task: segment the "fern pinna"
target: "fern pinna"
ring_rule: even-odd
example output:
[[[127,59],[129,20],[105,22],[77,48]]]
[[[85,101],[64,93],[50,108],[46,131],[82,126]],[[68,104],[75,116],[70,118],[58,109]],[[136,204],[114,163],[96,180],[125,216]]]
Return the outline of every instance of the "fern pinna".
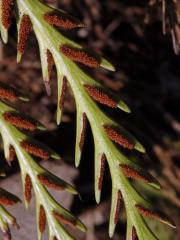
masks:
[[[123,201],[125,206],[127,218],[127,240],[144,239],[151,240],[158,239],[148,226],[144,218],[150,218],[158,220],[174,227],[174,223],[167,217],[163,214],[155,210],[152,205],[139,194],[130,179],[142,181],[156,188],[160,188],[158,182],[150,175],[138,166],[127,157],[122,149],[123,148],[130,151],[135,149],[140,152],[144,153],[145,149],[134,137],[118,124],[110,117],[101,110],[100,104],[108,106],[114,109],[119,108],[127,113],[131,111],[123,101],[118,101],[117,97],[107,91],[102,85],[83,70],[81,66],[93,68],[97,68],[102,67],[111,71],[115,71],[114,67],[106,60],[98,55],[82,47],[62,34],[61,30],[68,30],[85,26],[82,23],[62,10],[57,10],[52,8],[38,0],[22,0],[12,1],[3,0],[1,6],[1,34],[6,43],[8,34],[7,34],[11,19],[11,12],[16,5],[17,12],[17,22],[18,34],[17,59],[19,62],[23,53],[24,53],[26,41],[30,33],[34,31],[38,41],[42,65],[43,77],[48,94],[50,94],[50,75],[53,65],[56,66],[58,82],[57,119],[57,123],[60,124],[65,92],[68,83],[74,93],[77,109],[77,118],[76,149],[75,158],[76,166],[79,166],[85,138],[86,126],[88,120],[94,137],[95,153],[95,194],[97,203],[100,202],[104,171],[104,165],[106,161],[109,167],[112,180],[112,198],[109,229],[109,235],[112,237],[117,223],[119,219],[119,212]]]
[[[57,177],[44,168],[39,164],[38,159],[48,160],[50,158],[59,159],[59,156],[54,152],[25,133],[24,131],[29,131],[33,132],[37,130],[44,130],[43,126],[37,122],[21,113],[17,110],[11,107],[1,100],[15,101],[19,99],[28,100],[23,97],[16,91],[12,88],[1,83],[0,86],[0,130],[4,145],[5,157],[9,164],[12,162],[16,154],[20,166],[24,193],[24,197],[27,208],[32,198],[32,189],[34,190],[36,201],[38,239],[41,239],[41,235],[45,230],[46,222],[49,228],[49,233],[50,239],[74,239],[68,231],[66,230],[64,225],[70,225],[71,227],[75,227],[83,231],[86,231],[84,225],[60,205],[55,200],[52,195],[48,192],[47,188],[59,191],[65,190],[73,194],[79,194],[73,187]],[[17,225],[14,217],[13,217],[4,209],[3,205],[14,205],[19,199],[4,190],[0,189],[0,226],[8,239],[10,239],[10,232],[7,223]]]
[[[9,225],[12,225],[18,228],[19,228],[19,226],[17,222],[15,217],[10,214],[5,208],[7,206],[12,206],[19,202],[21,200],[14,195],[1,188],[0,189],[0,227],[3,233],[3,238],[6,239],[11,239],[11,235],[9,227]]]

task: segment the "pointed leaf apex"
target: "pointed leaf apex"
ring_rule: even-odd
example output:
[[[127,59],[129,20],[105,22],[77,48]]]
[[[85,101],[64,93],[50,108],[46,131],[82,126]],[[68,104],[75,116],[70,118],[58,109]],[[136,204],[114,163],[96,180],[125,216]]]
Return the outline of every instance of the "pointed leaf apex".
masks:
[[[9,43],[8,42],[8,33],[6,29],[5,31],[1,32],[1,36],[4,43],[5,44]]]
[[[119,108],[125,112],[127,113],[131,113],[131,110],[125,102],[121,101],[120,101],[117,106],[119,107],[117,108]]]
[[[135,206],[140,214],[145,217],[151,218],[152,219],[157,220],[163,223],[168,225],[173,228],[176,228],[176,225],[171,218],[162,212],[161,211],[153,210],[150,209],[141,205],[137,204]]]
[[[103,67],[103,68],[108,70],[114,72],[116,71],[115,67],[107,60],[103,58],[101,60],[100,66]]]
[[[147,172],[138,167],[139,168],[135,167],[125,164],[120,164],[120,166],[124,174],[127,178],[130,178],[136,180],[143,181],[143,182],[148,184],[157,189],[160,189],[161,187],[158,181],[151,175]]]
[[[74,195],[79,195],[80,196],[79,192],[78,191],[75,187],[69,184],[67,184],[65,188],[66,191]]]
[[[56,122],[58,126],[60,125],[61,121],[59,117],[58,118],[58,113],[57,116]]]
[[[146,153],[146,150],[143,145],[138,142],[137,141],[134,148],[138,151],[142,153]]]
[[[82,230],[80,231],[85,232],[87,231],[87,228],[81,221],[78,228],[80,229],[78,230]]]
[[[40,124],[37,126],[37,130],[38,129],[42,131],[46,131],[47,130],[46,127]]]
[[[79,192],[73,187],[72,187],[68,189],[69,192],[74,195],[79,195]]]
[[[18,98],[23,101],[26,102],[30,101],[29,98],[23,96],[19,96]]]
[[[113,225],[111,226],[110,224],[109,229],[109,237],[112,238],[114,234],[115,229],[115,225]]]
[[[79,158],[77,159],[75,159],[75,167],[78,168],[79,168],[81,161],[81,159]]]
[[[17,63],[20,63],[22,58],[22,55],[18,50],[17,55],[17,59],[16,57]]]
[[[159,190],[163,189],[162,188],[159,182],[153,182],[148,184],[150,185],[156,189]]]
[[[97,204],[99,204],[101,199],[101,191],[97,190],[96,189],[95,195],[95,199]]]
[[[2,170],[0,170],[0,177],[5,177],[6,175],[6,173]]]
[[[51,156],[50,154],[51,158],[52,158],[56,160],[61,160],[61,159],[60,155],[54,152],[52,154],[51,152]]]

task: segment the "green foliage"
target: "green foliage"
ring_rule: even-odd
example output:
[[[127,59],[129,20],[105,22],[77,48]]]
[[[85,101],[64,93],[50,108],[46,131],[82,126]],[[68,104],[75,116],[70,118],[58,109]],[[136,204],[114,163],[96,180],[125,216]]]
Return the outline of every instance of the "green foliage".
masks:
[[[26,117],[15,109],[0,100],[0,130],[4,145],[5,156],[8,162],[12,161],[12,152],[16,154],[20,167],[24,192],[24,197],[26,206],[27,208],[31,200],[31,191],[33,187],[36,200],[37,221],[38,239],[41,239],[41,236],[45,229],[46,221],[49,228],[49,235],[51,240],[55,238],[60,239],[74,239],[63,226],[65,223],[75,227],[83,231],[86,231],[84,225],[58,203],[48,191],[47,188],[51,188],[55,190],[64,190],[73,194],[78,194],[75,188],[57,177],[40,165],[37,158],[48,159],[48,158],[59,159],[60,157],[54,152],[19,129],[23,129],[31,131],[37,129],[44,130],[43,126],[29,118]],[[2,230],[7,233],[8,228],[7,223],[11,224],[15,223],[15,219],[0,205],[0,221]],[[0,192],[0,202],[11,205],[18,201],[9,194],[4,194],[2,189]],[[0,96],[12,100],[12,96],[17,96],[16,92],[8,87],[9,88],[3,86],[3,92],[1,87]],[[7,199],[3,199],[5,195]]]
[[[4,206],[13,205],[20,201],[17,197],[13,195],[1,188],[0,189],[0,227],[3,233],[5,239],[10,239],[11,237],[10,231],[9,229],[9,225],[12,225],[17,227],[18,229],[19,227],[19,226],[16,221],[16,220],[4,207]]]
[[[97,102],[115,108],[119,108],[126,112],[130,112],[128,106],[110,93],[98,82],[79,66],[76,62],[92,67],[102,67],[108,70],[115,71],[114,67],[106,60],[99,56],[84,49],[76,43],[63,35],[60,29],[62,28],[69,29],[84,25],[61,10],[57,11],[37,0],[17,0],[18,48],[18,52],[17,59],[20,60],[24,50],[25,41],[32,28],[38,40],[42,65],[43,76],[46,87],[49,94],[50,72],[53,63],[56,65],[58,86],[57,123],[60,123],[62,111],[64,91],[66,82],[67,81],[73,91],[76,103],[77,111],[77,123],[75,163],[79,166],[84,142],[86,122],[88,119],[93,134],[95,150],[95,194],[97,203],[100,202],[104,165],[106,160],[109,167],[112,180],[112,198],[109,229],[109,234],[112,238],[119,216],[119,211],[123,200],[126,211],[127,219],[127,240],[133,239],[145,240],[143,239],[151,240],[158,239],[150,229],[143,217],[149,217],[160,221],[174,227],[174,223],[161,213],[155,211],[149,202],[142,196],[137,191],[132,182],[129,178],[143,181],[148,184],[159,189],[160,187],[157,181],[151,176],[140,168],[126,156],[122,148],[129,150],[135,150],[144,153],[145,149],[130,133],[118,124],[101,109]],[[29,173],[32,177],[35,189],[40,188],[35,175],[31,168]],[[1,24],[2,34],[2,38],[7,42],[7,30]],[[43,195],[40,195],[37,200],[42,201]],[[52,203],[48,201],[45,206],[47,207]],[[61,28],[59,29],[55,28],[53,24]],[[56,235],[55,228],[52,234]],[[40,168],[35,166],[33,161],[33,166],[38,169]],[[54,19],[48,16],[53,16],[54,13]],[[22,165],[26,163],[22,160]],[[48,219],[52,219],[50,214]]]

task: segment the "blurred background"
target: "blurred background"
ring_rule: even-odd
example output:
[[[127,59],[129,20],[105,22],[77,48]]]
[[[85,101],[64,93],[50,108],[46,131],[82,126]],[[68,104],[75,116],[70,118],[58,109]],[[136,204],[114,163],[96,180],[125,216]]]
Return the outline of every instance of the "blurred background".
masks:
[[[180,117],[180,56],[176,56],[173,51],[171,37],[162,35],[161,9],[156,6],[149,6],[147,0],[102,0],[50,0],[46,1],[53,6],[62,8],[86,23],[87,28],[73,31],[70,34],[74,40],[86,47],[90,47],[108,58],[115,66],[117,71],[112,73],[99,69],[92,72],[96,78],[126,101],[132,110],[132,114],[128,115],[121,112],[115,112],[114,117],[137,137],[147,149],[147,154],[133,156],[140,164],[151,172],[160,182],[163,188],[163,195],[158,195],[155,191],[152,196],[152,191],[146,193],[154,205],[172,216],[178,227],[180,223]],[[111,180],[107,168],[105,177],[101,204],[96,205],[94,195],[94,168],[93,157],[94,153],[93,140],[90,128],[88,128],[82,162],[79,169],[74,168],[74,156],[76,113],[76,109],[71,89],[67,91],[62,123],[60,127],[56,126],[55,116],[57,95],[56,88],[56,75],[54,70],[51,81],[52,91],[51,98],[46,95],[42,79],[38,45],[35,36],[30,37],[22,62],[17,66],[16,59],[16,28],[15,23],[10,29],[10,38],[6,46],[0,41],[0,81],[10,84],[20,90],[31,99],[31,103],[21,104],[19,108],[44,124],[49,132],[36,136],[59,153],[62,157],[63,161],[46,163],[46,167],[64,179],[76,185],[81,194],[81,200],[77,197],[74,198],[68,194],[56,194],[57,199],[66,207],[82,219],[89,229],[86,235],[74,233],[78,240],[108,240],[108,224],[111,190]],[[11,209],[21,226],[19,231],[13,230],[13,240],[25,240],[36,239],[35,213],[33,203],[30,210],[25,210],[23,204]],[[4,159],[1,142],[0,162],[7,172],[7,178],[0,181],[1,186],[22,197],[22,188],[18,165],[15,161],[10,169]],[[172,230],[153,221],[149,223],[161,240],[180,240],[180,229]],[[123,209],[113,240],[125,238],[126,224],[125,213]]]

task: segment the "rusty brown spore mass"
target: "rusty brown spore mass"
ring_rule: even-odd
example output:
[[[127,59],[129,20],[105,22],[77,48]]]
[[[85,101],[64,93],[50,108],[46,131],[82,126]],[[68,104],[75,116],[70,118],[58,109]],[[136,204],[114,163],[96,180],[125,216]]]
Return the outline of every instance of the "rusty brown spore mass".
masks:
[[[78,49],[71,47],[67,45],[61,45],[60,48],[60,52],[64,54],[67,57],[72,60],[76,62],[81,63],[89,67],[93,68],[97,68],[101,65],[100,64],[97,58],[93,56],[93,55],[82,49]]]
[[[21,19],[20,20],[19,35],[19,39],[17,48],[20,53],[23,54],[25,50],[25,48],[26,42],[29,36],[29,35],[32,31],[33,30],[31,21],[29,16],[27,15],[23,15]]]
[[[2,3],[2,24],[6,30],[7,29],[9,28],[11,24],[12,10],[14,4],[14,0],[0,0],[2,1],[1,5]]]

